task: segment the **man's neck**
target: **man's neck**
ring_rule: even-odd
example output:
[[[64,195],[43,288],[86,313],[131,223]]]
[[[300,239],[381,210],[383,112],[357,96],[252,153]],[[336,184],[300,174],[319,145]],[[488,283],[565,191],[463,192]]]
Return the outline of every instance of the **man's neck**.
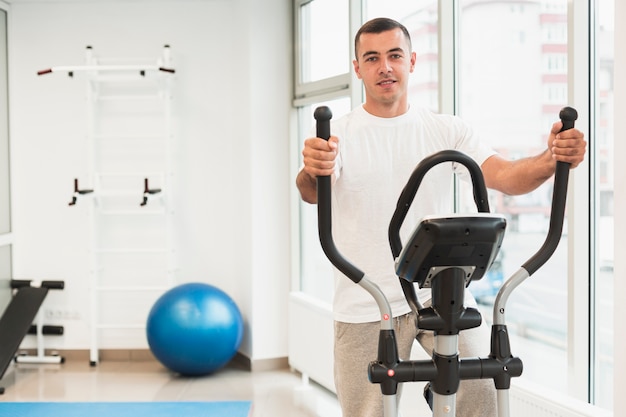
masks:
[[[363,105],[364,110],[370,114],[377,117],[386,118],[391,118],[400,116],[404,114],[408,111],[409,107],[408,103],[404,102],[396,102],[387,104],[385,103],[374,103],[366,101]]]

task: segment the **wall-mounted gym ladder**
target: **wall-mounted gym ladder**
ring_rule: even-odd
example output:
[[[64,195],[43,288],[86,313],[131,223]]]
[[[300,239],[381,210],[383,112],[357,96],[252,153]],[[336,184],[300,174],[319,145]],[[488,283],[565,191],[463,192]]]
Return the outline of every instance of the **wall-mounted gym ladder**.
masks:
[[[84,173],[77,173],[70,188],[74,193],[68,197],[68,204],[73,210],[85,204],[90,228],[90,281],[89,290],[90,312],[90,364],[97,365],[103,340],[108,340],[110,345],[121,346],[129,339],[144,337],[145,319],[152,304],[160,294],[175,283],[176,266],[173,233],[174,136],[172,126],[172,85],[176,72],[171,66],[170,46],[166,45],[156,63],[149,64],[96,58],[92,46],[86,48],[85,65],[52,67],[38,72],[39,75],[62,72],[73,78],[84,78],[86,85],[88,171]]]

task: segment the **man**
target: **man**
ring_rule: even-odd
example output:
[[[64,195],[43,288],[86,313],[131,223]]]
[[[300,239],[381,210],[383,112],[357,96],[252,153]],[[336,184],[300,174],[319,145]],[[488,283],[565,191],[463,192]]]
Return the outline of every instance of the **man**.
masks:
[[[400,193],[415,166],[425,157],[443,149],[455,149],[465,152],[480,165],[488,187],[513,195],[531,192],[554,174],[556,161],[568,162],[575,168],[584,158],[586,146],[583,134],[575,128],[559,133],[561,122],[554,123],[550,132],[547,149],[537,156],[515,161],[506,160],[479,141],[469,126],[455,116],[439,115],[410,106],[408,100],[408,80],[416,61],[407,28],[392,19],[378,18],[365,23],[355,36],[354,72],[363,83],[366,97],[363,105],[331,124],[331,139],[309,138],[304,141],[303,166],[297,177],[296,183],[303,200],[313,204],[317,202],[316,177],[331,175],[333,183],[333,228],[335,242],[343,255],[373,279],[386,295],[392,308],[400,358],[409,359],[412,343],[416,338],[428,352],[432,352],[432,334],[418,331],[396,275],[387,237],[387,228]],[[335,322],[335,385],[344,417],[382,417],[382,399],[379,386],[368,382],[366,365],[376,357],[379,326],[379,309],[369,294],[337,271],[333,311]],[[430,171],[423,182],[403,227],[404,237],[413,230],[423,215],[452,212],[451,172],[457,167],[441,164]],[[487,417],[496,415],[495,389],[492,380],[463,381],[457,394],[457,415],[461,417]],[[460,332],[459,349],[461,357],[482,356],[488,353],[488,333],[482,328]],[[429,304],[430,290],[419,290],[421,304]]]

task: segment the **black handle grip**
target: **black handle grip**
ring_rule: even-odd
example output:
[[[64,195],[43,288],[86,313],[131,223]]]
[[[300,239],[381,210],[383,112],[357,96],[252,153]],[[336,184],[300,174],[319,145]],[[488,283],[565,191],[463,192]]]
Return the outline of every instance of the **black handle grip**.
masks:
[[[320,242],[323,250],[330,262],[345,275],[355,283],[359,283],[363,277],[364,273],[342,256],[337,249],[332,236],[331,187],[331,176],[318,176],[317,181],[318,228]],[[332,112],[327,106],[320,106],[315,110],[314,115],[316,122],[316,135],[320,138],[327,140],[330,138],[330,121],[332,117]]]
[[[561,128],[560,132],[574,128],[575,122],[577,120],[578,116],[577,112],[574,108],[570,107],[565,107],[559,112],[559,117],[564,126]]]
[[[317,137],[327,140],[330,138],[330,121],[332,118],[332,113],[330,109],[326,106],[319,106],[314,112],[314,117],[316,121],[316,133]]]
[[[42,281],[41,286],[46,288],[53,289],[62,290],[66,287],[64,281]]]
[[[544,243],[537,253],[521,266],[528,272],[529,276],[538,270],[552,255],[558,246],[562,233],[565,211],[570,164],[562,161],[557,161],[554,181],[554,185],[550,221],[548,234]],[[560,132],[573,128],[578,117],[577,111],[571,107],[565,107],[560,111],[559,116],[563,125]]]

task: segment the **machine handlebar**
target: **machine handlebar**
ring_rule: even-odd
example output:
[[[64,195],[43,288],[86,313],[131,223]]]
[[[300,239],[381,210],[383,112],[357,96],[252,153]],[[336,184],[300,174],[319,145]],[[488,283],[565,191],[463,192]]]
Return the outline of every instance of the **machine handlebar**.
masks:
[[[334,242],[332,235],[331,188],[331,176],[318,176],[317,181],[318,230],[321,245],[325,254],[334,266],[355,283],[359,283],[365,274],[342,255],[338,250]],[[316,121],[316,133],[317,137],[327,140],[330,138],[330,121],[332,117],[332,112],[327,106],[321,106],[316,109],[314,113],[314,117]]]
[[[530,276],[540,268],[553,254],[557,247],[562,234],[565,212],[566,200],[570,167],[569,163],[558,161],[556,165],[551,212],[548,234],[541,248],[521,266],[527,271]],[[577,111],[571,107],[565,107],[560,111],[559,116],[563,125],[560,132],[573,128],[578,117]]]

